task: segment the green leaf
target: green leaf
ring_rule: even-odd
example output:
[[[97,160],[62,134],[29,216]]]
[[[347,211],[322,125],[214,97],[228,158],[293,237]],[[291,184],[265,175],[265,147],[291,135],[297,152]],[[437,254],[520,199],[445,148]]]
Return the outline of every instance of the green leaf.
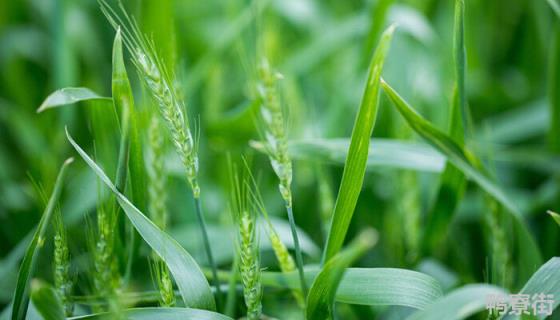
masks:
[[[546,212],[553,218],[556,223],[560,226],[560,215],[557,213],[549,210],[549,211]]]
[[[331,259],[328,260],[315,279],[312,284],[307,299],[306,306],[306,319],[334,319],[334,308],[335,296],[346,269],[356,260],[364,254],[368,250],[374,246],[377,241],[378,237],[377,233],[372,229],[368,229],[358,235],[357,239],[350,244],[346,249],[340,252]]]
[[[387,268],[347,268],[336,293],[336,301],[350,304],[380,306],[404,306],[419,309],[423,309],[442,296],[442,291],[439,284],[434,278],[422,273],[405,269]],[[261,279],[263,285],[270,287],[299,289],[299,282],[297,273],[284,274],[277,272],[262,272]],[[306,278],[310,283],[316,276],[318,271],[306,270]]]
[[[411,127],[423,138],[429,143],[446,156],[448,160],[464,174],[475,182],[487,193],[503,206],[512,218],[514,231],[517,238],[519,267],[519,281],[525,282],[542,262],[541,254],[535,240],[528,230],[521,213],[514,204],[498,186],[473,166],[472,161],[477,166],[482,167],[479,161],[472,154],[468,153],[445,134],[436,128],[421,116],[392,88],[387,83],[382,80],[382,86],[392,102]]]
[[[116,111],[121,113],[121,134],[117,168],[117,176],[115,184],[116,188],[123,193],[126,183],[126,179],[128,163],[129,145],[129,130],[130,114],[134,107],[134,102],[130,84],[124,63],[122,45],[122,37],[120,28],[119,27],[114,40],[112,62],[112,87],[113,103]]]
[[[128,170],[130,170],[130,185],[132,189],[132,200],[140,210],[144,210],[146,206],[144,160],[142,149],[140,136],[138,130],[138,115],[135,111],[134,100],[124,61],[123,54],[122,36],[120,28],[118,28],[114,39],[112,63],[112,91],[115,110],[121,112],[121,130],[120,145],[115,186],[122,194],[125,190]],[[131,271],[133,258],[137,247],[133,230],[130,230],[128,245],[129,250],[125,276],[128,281]]]
[[[104,97],[99,95],[93,91],[87,88],[81,87],[76,88],[72,87],[67,88],[59,89],[48,96],[37,110],[37,114],[48,109],[54,108],[83,101],[97,100],[110,102],[112,99],[109,97]]]
[[[171,237],[166,233],[160,229],[141,212],[123,195],[119,192],[104,172],[85,152],[72,138],[66,130],[67,138],[75,149],[90,167],[95,172],[102,182],[106,184],[115,195],[119,204],[126,214],[128,218],[135,228],[146,242],[158,255],[167,265],[176,282],[184,302],[187,306],[201,309],[214,310],[216,309],[214,298],[210,287],[200,268],[190,254],[186,251]]]
[[[377,115],[379,98],[379,85],[384,62],[388,52],[395,26],[390,26],[383,34],[372,59],[365,91],[360,108],[357,115],[351,137],[350,147],[348,153],[351,156],[347,158],[337,199],[335,205],[334,213],[332,218],[323,258],[323,263],[325,263],[337,253],[342,246],[361,190],[366,168],[369,149],[370,136],[371,136]]]
[[[133,320],[145,320],[160,319],[164,320],[179,319],[214,320],[232,320],[232,318],[222,315],[218,313],[205,310],[185,308],[159,308],[151,307],[149,308],[136,308],[124,310],[123,313],[126,314],[126,319]],[[86,319],[106,319],[112,315],[108,313],[100,313],[96,314],[75,317],[69,318],[69,320]]]
[[[486,310],[486,302],[489,296],[496,295],[501,296],[509,294],[499,287],[485,284],[471,284],[455,290],[443,297],[439,299],[424,310],[415,313],[406,320],[426,320],[441,319],[456,320],[465,319],[474,314],[481,311]]]
[[[560,257],[555,257],[551,259],[537,270],[525,285],[519,293],[529,295],[532,299],[534,295],[541,294],[552,295],[553,304],[552,309],[554,310],[560,303],[560,299],[557,298],[560,296]],[[517,319],[519,318],[512,315],[508,315],[503,319]],[[546,315],[535,315],[535,319],[545,319]]]
[[[547,0],[548,3],[554,12],[557,16],[559,19],[560,17],[560,6],[557,1],[558,0]]]
[[[21,320],[25,319],[29,302],[29,282],[33,274],[36,267],[38,253],[44,245],[45,239],[45,234],[50,222],[51,217],[61,192],[68,165],[73,162],[73,158],[68,158],[63,164],[60,170],[51,195],[34,235],[32,240],[27,249],[18,273],[16,288],[14,295],[11,320]]]
[[[33,304],[37,310],[44,320],[65,320],[64,308],[54,288],[48,284],[44,282],[38,280],[34,280],[31,284],[31,299]]]
[[[374,138],[370,140],[370,146],[368,152],[366,166],[368,170],[379,166],[430,172],[440,172],[443,170],[445,159],[441,154],[428,145],[403,140]],[[326,162],[336,164],[344,164],[346,160],[351,139],[341,138],[339,139],[310,139],[290,141],[289,146],[289,151],[291,156],[296,159],[305,159]],[[251,144],[260,151],[263,151],[258,144]]]
[[[441,177],[441,182],[432,208],[427,216],[427,220],[423,238],[423,245],[427,252],[433,253],[440,247],[447,234],[448,227],[452,219],[454,213],[463,196],[466,185],[464,174],[451,163],[446,163],[445,169]],[[454,30],[454,40],[455,84],[453,95],[453,100],[449,125],[449,135],[461,148],[464,144],[467,114],[467,110],[465,82],[465,77],[466,51],[464,41],[464,0],[455,0],[455,7]]]
[[[550,49],[548,71],[549,69],[548,93],[550,113],[549,116],[550,125],[549,130],[549,134],[551,151],[556,154],[560,154],[560,90],[557,90],[560,86],[560,11],[558,11],[559,16],[554,23],[553,32]],[[558,4],[554,1],[555,8],[559,8]]]

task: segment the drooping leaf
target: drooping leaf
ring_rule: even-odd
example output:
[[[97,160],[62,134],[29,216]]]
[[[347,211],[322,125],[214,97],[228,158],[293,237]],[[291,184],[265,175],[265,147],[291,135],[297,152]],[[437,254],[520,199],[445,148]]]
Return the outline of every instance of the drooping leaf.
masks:
[[[37,257],[41,249],[44,245],[45,239],[45,234],[50,223],[51,217],[61,192],[68,165],[73,162],[73,158],[68,158],[63,164],[60,170],[51,195],[31,242],[27,248],[26,252],[20,267],[17,278],[17,282],[13,300],[12,315],[11,320],[21,320],[25,319],[29,302],[29,282],[35,270],[37,261]]]
[[[348,152],[349,156],[346,161],[332,220],[323,257],[324,264],[337,253],[342,246],[362,187],[369,150],[369,143],[377,115],[379,98],[379,85],[384,62],[389,49],[395,27],[391,25],[383,34],[379,44],[372,58],[365,90],[360,108],[357,115],[351,137],[350,147]]]
[[[486,305],[487,299],[491,296],[507,296],[507,292],[500,288],[492,285],[482,284],[472,284],[457,289],[439,299],[425,309],[417,312],[411,316],[406,320],[429,320],[438,319],[459,320],[468,318],[470,316],[486,309]]]
[[[555,257],[551,259],[537,270],[525,285],[519,293],[520,294],[528,295],[531,301],[537,300],[539,299],[553,301],[551,311],[553,311],[560,303],[560,299],[557,298],[560,296],[560,258]],[[548,316],[545,314],[540,314],[531,308],[528,311],[537,319],[544,319]],[[520,318],[513,315],[507,315],[504,319],[512,320]],[[544,296],[539,297],[542,293]]]
[[[523,216],[517,208],[513,201],[507,196],[505,192],[482,172],[474,167],[482,168],[481,162],[454,142],[450,137],[436,128],[421,116],[392,88],[387,83],[382,80],[382,85],[385,91],[399,112],[413,129],[417,133],[429,143],[447,157],[447,159],[465,175],[476,183],[487,193],[503,206],[511,216],[518,246],[519,276],[519,281],[525,282],[542,263],[541,255],[538,247],[534,239],[523,220]]]
[[[404,306],[419,309],[423,309],[442,296],[442,291],[440,285],[434,278],[422,273],[405,269],[387,268],[347,268],[336,293],[336,301],[350,304],[380,306]],[[299,281],[296,273],[286,274],[264,271],[261,277],[263,285],[270,287],[299,289]],[[317,270],[308,270],[305,275],[308,282],[313,281],[318,273]]]
[[[357,239],[350,244],[348,248],[340,252],[331,259],[328,260],[315,279],[312,284],[307,297],[306,310],[306,319],[312,320],[313,319],[333,319],[335,296],[338,288],[346,269],[356,260],[368,250],[375,245],[378,237],[376,231],[369,229],[358,235]]]
[[[64,308],[61,301],[58,296],[56,291],[49,284],[42,282],[38,280],[34,280],[31,285],[31,299],[33,304],[44,320],[65,320]]]
[[[206,320],[232,320],[232,318],[218,313],[205,310],[186,308],[157,308],[152,307],[148,308],[136,308],[125,310],[123,312],[128,320],[150,320],[154,319],[171,320],[187,319]],[[111,315],[108,313],[97,313],[99,314],[94,314],[69,318],[69,320],[88,319],[107,319]]]
[[[104,97],[96,93],[90,89],[82,87],[69,87],[67,88],[59,89],[48,96],[37,110],[37,113],[39,113],[49,109],[67,105],[75,103],[82,101],[87,101],[96,100],[110,102],[113,100],[109,97]]]
[[[186,306],[197,308],[211,310],[215,310],[216,306],[212,292],[207,280],[198,265],[188,252],[183,249],[175,240],[166,233],[160,229],[141,212],[123,195],[118,191],[111,181],[103,171],[72,138],[67,130],[66,134],[69,141],[75,149],[90,167],[95,172],[102,182],[106,184],[115,195],[119,204],[137,231],[146,242],[158,255],[167,265],[176,282],[184,302]]]

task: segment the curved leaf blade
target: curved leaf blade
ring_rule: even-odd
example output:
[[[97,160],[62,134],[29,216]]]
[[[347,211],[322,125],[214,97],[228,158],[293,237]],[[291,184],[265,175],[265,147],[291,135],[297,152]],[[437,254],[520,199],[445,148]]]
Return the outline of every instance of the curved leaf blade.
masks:
[[[37,263],[36,258],[45,241],[45,234],[49,225],[55,207],[62,190],[63,184],[66,174],[68,165],[73,162],[73,158],[68,158],[63,164],[60,170],[50,197],[31,242],[27,248],[23,261],[18,272],[16,288],[14,295],[11,320],[21,320],[25,319],[29,302],[29,282],[34,272]]]
[[[370,141],[378,110],[380,83],[382,69],[392,38],[395,28],[393,24],[382,35],[380,42],[373,56],[369,71],[367,83],[360,108],[357,115],[351,137],[350,147],[348,152],[349,156],[346,161],[331,223],[322,262],[324,264],[341,249],[361,190],[365,173]]]
[[[109,97],[105,97],[100,95],[96,93],[90,89],[83,87],[70,87],[57,90],[48,96],[37,110],[37,113],[40,113],[46,110],[79,102],[84,101],[89,101],[94,100],[111,102],[113,100]]]
[[[360,234],[354,242],[349,245],[349,247],[339,253],[326,263],[313,282],[307,297],[306,310],[306,319],[334,319],[334,305],[336,293],[345,271],[350,265],[368,250],[376,244],[378,236],[374,230],[370,229]]]
[[[336,301],[350,304],[380,306],[404,306],[419,309],[424,309],[429,305],[442,296],[442,291],[439,283],[432,277],[422,273],[405,269],[389,268],[347,268],[336,293]],[[265,286],[281,288],[299,289],[299,283],[296,273],[284,274],[277,272],[263,272],[261,278]],[[315,278],[318,272],[308,270],[305,278],[310,282]]]
[[[160,229],[141,212],[123,195],[118,191],[111,181],[103,171],[72,138],[66,130],[67,139],[88,165],[95,172],[102,182],[106,184],[115,195],[119,204],[134,227],[146,242],[158,255],[167,265],[177,284],[185,305],[196,308],[211,310],[216,310],[215,301],[210,287],[200,268],[196,262],[187,251],[182,248],[179,243],[166,233]]]
[[[532,298],[533,296],[542,294],[547,295],[552,295],[554,302],[552,306],[552,310],[556,309],[560,303],[560,284],[560,257],[555,257],[551,259],[537,270],[519,293],[528,295]],[[533,311],[533,313],[537,319],[545,319],[547,315],[537,315]],[[504,319],[518,319],[520,318],[512,315],[507,315]]]
[[[204,320],[232,320],[232,318],[218,313],[205,310],[186,308],[159,308],[152,307],[148,308],[134,308],[122,311],[128,320],[150,320],[154,319],[171,320],[189,319]],[[69,320],[88,319],[106,319],[111,314],[107,313],[97,313],[99,314],[94,314],[69,318]]]
[[[448,160],[466,176],[475,182],[487,193],[503,206],[512,217],[513,227],[517,238],[519,257],[519,280],[525,282],[542,263],[542,258],[538,247],[533,236],[530,233],[526,225],[520,212],[514,204],[498,186],[473,166],[472,162],[479,164],[481,163],[473,155],[468,153],[444,133],[436,128],[420,115],[391,87],[382,79],[381,82],[384,90],[399,112],[412,128],[418,134],[448,158]]]
[[[501,288],[495,286],[484,284],[475,284],[473,285],[468,285],[453,291],[445,296],[439,299],[427,308],[425,310],[419,311],[410,316],[407,320],[426,320],[441,319],[456,320],[465,319],[476,313],[486,309],[486,301],[488,296],[497,295],[501,296],[509,294]]]

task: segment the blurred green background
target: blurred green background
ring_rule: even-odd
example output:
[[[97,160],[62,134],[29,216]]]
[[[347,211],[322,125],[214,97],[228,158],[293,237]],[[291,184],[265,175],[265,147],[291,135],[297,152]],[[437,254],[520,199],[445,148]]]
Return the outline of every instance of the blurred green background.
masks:
[[[269,212],[285,222],[283,203],[267,158],[249,148],[249,141],[260,139],[253,114],[255,50],[258,37],[275,68],[285,76],[281,83],[282,100],[287,110],[290,140],[349,138],[364,87],[368,64],[379,35],[393,21],[399,25],[384,71],[384,78],[438,128],[447,129],[453,81],[452,35],[453,31],[453,0],[397,0],[357,1],[269,0],[258,6],[246,0],[172,1],[134,1],[123,2],[146,33],[153,36],[157,49],[174,68],[192,122],[198,121],[201,131],[200,164],[202,196],[215,245],[225,247],[216,254],[222,267],[228,267],[234,252],[220,228],[232,224],[227,209],[228,185],[225,155],[251,154]],[[105,96],[110,96],[111,50],[114,33],[94,0],[21,0],[0,2],[0,259],[0,305],[7,305],[12,296],[18,264],[30,233],[38,221],[44,205],[33,185],[33,180],[50,190],[63,159],[74,154],[64,135],[65,126],[90,153],[94,153],[107,172],[115,172],[119,134],[116,111],[102,103],[82,103],[37,114],[36,109],[49,94],[58,88],[85,86]],[[550,135],[560,131],[550,125],[548,74],[556,16],[544,0],[466,0],[467,91],[470,113],[468,146],[487,163],[494,176],[522,210],[546,260],[558,253],[559,229],[545,213],[547,209],[559,210],[559,151],[550,146]],[[438,186],[439,174],[433,170],[404,170],[381,160],[370,163],[348,238],[367,225],[377,228],[382,240],[360,265],[417,269],[448,276],[448,288],[470,282],[493,282],[489,265],[494,231],[485,219],[489,210],[479,189],[470,185],[437,252],[423,252],[420,237],[426,215]],[[338,147],[327,152],[304,147],[294,151],[294,211],[297,223],[306,233],[307,261],[318,262],[341,176],[344,154]],[[96,203],[103,193],[92,172],[80,160],[74,165],[60,205],[68,227],[74,273],[78,282],[76,295],[90,292],[87,226],[93,225]],[[168,146],[170,231],[196,257],[203,257],[189,192],[173,150]],[[372,137],[420,141],[382,94],[380,113]],[[139,289],[152,286],[145,259],[135,262],[131,287]],[[149,113],[152,102],[145,96],[131,63],[128,68],[140,113]],[[270,250],[263,253],[263,267],[276,268]],[[265,310],[272,314],[281,307],[265,296]],[[511,243],[510,227],[505,218],[498,223]],[[49,268],[40,268],[39,274],[49,279]],[[50,265],[49,253],[40,257],[46,266]],[[141,248],[140,255],[147,256],[148,248]],[[505,286],[519,286],[513,281]]]

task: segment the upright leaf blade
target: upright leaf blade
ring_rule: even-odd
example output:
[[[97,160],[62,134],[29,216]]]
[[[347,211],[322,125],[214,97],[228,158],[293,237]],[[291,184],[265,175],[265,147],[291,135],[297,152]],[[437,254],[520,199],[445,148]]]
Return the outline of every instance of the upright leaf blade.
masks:
[[[463,196],[466,184],[465,178],[461,171],[452,164],[448,162],[441,177],[441,183],[431,210],[428,214],[423,244],[425,249],[429,252],[433,253],[446,237],[448,226],[457,207]],[[468,114],[467,109],[465,79],[466,51],[464,41],[464,0],[455,0],[454,43],[455,83],[449,128],[449,135],[459,146],[463,147],[465,136],[466,122]]]
[[[354,242],[349,247],[332,258],[328,260],[313,282],[307,297],[306,319],[312,320],[315,319],[321,320],[334,318],[333,312],[336,292],[342,279],[346,269],[357,259],[373,246],[377,241],[377,233],[373,230],[369,229],[360,234]]]
[[[29,299],[29,281],[33,274],[37,261],[37,256],[45,241],[45,234],[50,223],[50,220],[56,204],[61,193],[68,165],[73,162],[73,158],[68,158],[63,164],[60,170],[51,195],[47,205],[36,230],[32,240],[27,249],[18,273],[16,288],[14,295],[11,320],[23,320],[26,316]]]
[[[106,184],[115,195],[119,204],[126,214],[128,218],[135,228],[146,242],[158,255],[167,265],[177,284],[185,305],[190,307],[211,310],[216,310],[214,298],[210,287],[200,268],[190,254],[183,249],[175,240],[156,226],[123,195],[118,191],[111,181],[103,171],[85,152],[72,138],[67,130],[66,134],[69,141],[78,153],[96,174],[102,182]]]
[[[367,84],[360,108],[353,128],[349,150],[348,152],[349,156],[346,160],[341,183],[330,227],[326,246],[323,257],[323,263],[325,263],[339,251],[343,244],[361,189],[365,173],[369,149],[370,136],[371,136],[377,115],[379,98],[379,84],[385,58],[388,52],[395,26],[390,26],[383,34],[379,44],[373,56],[368,76]]]
[[[97,100],[110,102],[112,98],[108,97],[104,97],[96,93],[90,89],[82,87],[69,87],[67,88],[59,89],[48,96],[37,110],[37,113],[39,113],[49,109],[58,107],[79,102],[84,101]]]
[[[528,230],[526,225],[520,212],[510,199],[506,195],[496,184],[474,167],[476,166],[481,167],[480,161],[464,150],[445,134],[437,129],[421,116],[392,88],[387,83],[381,80],[384,90],[399,112],[413,129],[423,138],[448,158],[463,174],[471,179],[475,182],[486,192],[504,207],[511,216],[513,221],[513,227],[517,239],[519,255],[519,280],[525,282],[542,262],[540,252],[535,240]]]

